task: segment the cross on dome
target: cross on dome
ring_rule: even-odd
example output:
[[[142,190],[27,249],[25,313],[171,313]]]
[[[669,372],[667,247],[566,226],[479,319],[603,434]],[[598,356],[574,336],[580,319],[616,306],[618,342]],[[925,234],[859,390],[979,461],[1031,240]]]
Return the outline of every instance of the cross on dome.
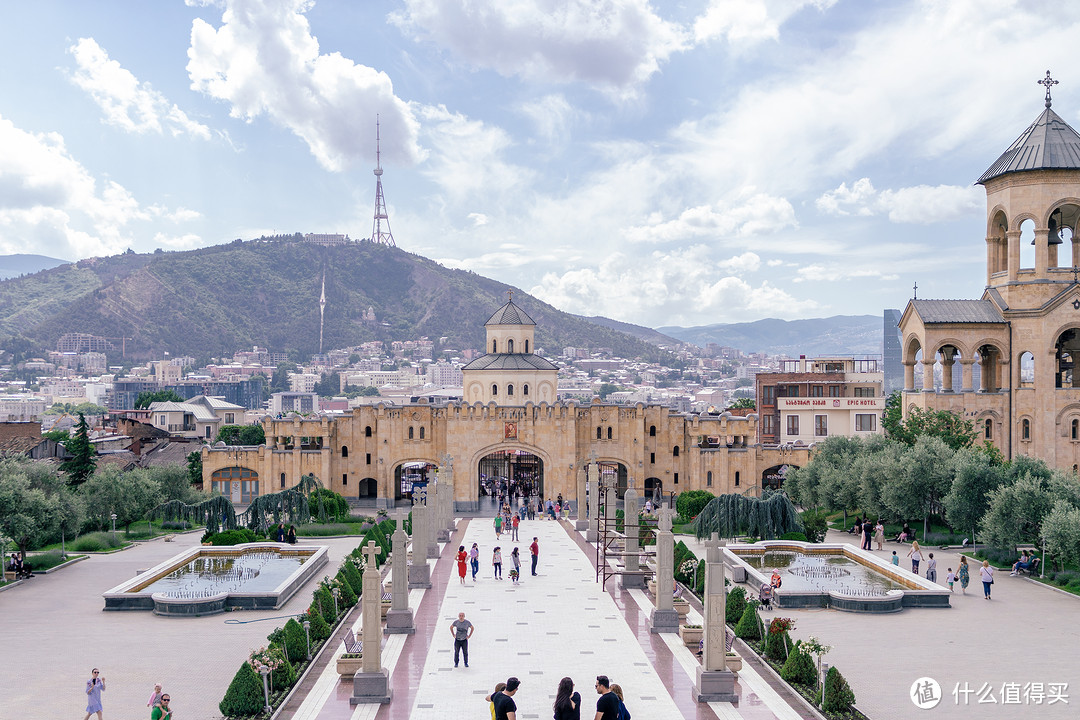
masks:
[[[1059,81],[1052,79],[1051,72],[1047,69],[1045,78],[1043,78],[1036,83],[1045,86],[1045,107],[1050,108],[1052,103],[1051,94],[1051,87],[1060,83]]]

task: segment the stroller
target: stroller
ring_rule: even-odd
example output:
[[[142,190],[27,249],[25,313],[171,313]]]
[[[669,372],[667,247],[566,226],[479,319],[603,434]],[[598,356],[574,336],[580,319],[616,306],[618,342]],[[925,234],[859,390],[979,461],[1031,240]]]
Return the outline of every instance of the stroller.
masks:
[[[760,588],[759,593],[759,601],[762,608],[771,609],[772,594],[772,588],[769,584],[763,583]]]

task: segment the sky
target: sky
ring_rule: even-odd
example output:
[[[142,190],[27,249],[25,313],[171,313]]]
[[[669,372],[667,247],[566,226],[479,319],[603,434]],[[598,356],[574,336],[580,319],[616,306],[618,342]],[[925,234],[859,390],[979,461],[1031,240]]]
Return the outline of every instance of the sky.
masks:
[[[985,283],[985,192],[973,183],[1042,111],[1044,73],[1054,72],[1053,110],[1080,128],[1080,81],[1070,40],[1080,31],[1080,3],[994,0],[907,1],[845,0],[207,0],[0,2],[0,254],[35,253],[70,260],[118,253],[184,250],[267,234],[321,232],[372,235],[376,120],[379,116],[384,192],[394,238],[399,248],[514,285],[563,310],[655,327],[858,314],[904,307],[917,281],[920,298],[978,298]]]

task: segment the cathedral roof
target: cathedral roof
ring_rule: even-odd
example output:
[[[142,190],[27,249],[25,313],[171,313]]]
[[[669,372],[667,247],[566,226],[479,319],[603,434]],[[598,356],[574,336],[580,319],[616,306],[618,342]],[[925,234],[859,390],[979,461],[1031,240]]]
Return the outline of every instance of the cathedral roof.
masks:
[[[519,307],[511,301],[509,301],[501,307],[486,321],[485,326],[496,325],[535,325],[536,323]]]
[[[558,370],[556,366],[544,358],[534,354],[506,353],[490,353],[473,360],[461,369],[466,370]]]
[[[1042,113],[978,180],[976,184],[983,184],[1006,173],[1048,169],[1080,169],[1080,135],[1048,106]]]
[[[1004,319],[997,307],[990,300],[910,300],[912,308],[924,324],[953,323],[1003,323]]]

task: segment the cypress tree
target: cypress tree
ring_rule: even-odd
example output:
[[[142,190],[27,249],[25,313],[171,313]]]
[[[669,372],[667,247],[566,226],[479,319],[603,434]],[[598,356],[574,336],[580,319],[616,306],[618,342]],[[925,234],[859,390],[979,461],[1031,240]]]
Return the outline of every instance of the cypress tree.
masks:
[[[284,644],[290,661],[294,663],[300,662],[306,659],[307,655],[307,639],[303,629],[299,622],[294,619],[290,619],[283,628],[284,640]]]
[[[261,713],[265,702],[261,678],[246,660],[234,676],[222,700],[219,704],[219,710],[225,717],[238,717],[255,715]]]
[[[824,711],[832,713],[846,713],[850,711],[855,702],[855,696],[847,681],[835,667],[831,667],[827,673],[824,684],[824,691],[822,707]]]
[[[807,653],[802,651],[797,643],[792,649],[781,670],[781,676],[785,681],[814,687],[817,681],[817,673],[813,658]]]
[[[734,624],[738,623],[742,616],[747,604],[746,597],[746,592],[743,587],[739,586],[734,588],[728,593],[725,610],[726,614],[726,622],[730,624]]]
[[[753,604],[748,604],[745,609],[734,631],[737,637],[744,640],[761,640],[761,634],[757,615],[756,608]]]
[[[68,475],[68,483],[73,486],[82,485],[94,472],[96,467],[95,460],[96,452],[89,440],[87,422],[83,413],[79,413],[79,419],[75,432],[64,445],[65,449],[73,456],[61,463],[60,469]]]

